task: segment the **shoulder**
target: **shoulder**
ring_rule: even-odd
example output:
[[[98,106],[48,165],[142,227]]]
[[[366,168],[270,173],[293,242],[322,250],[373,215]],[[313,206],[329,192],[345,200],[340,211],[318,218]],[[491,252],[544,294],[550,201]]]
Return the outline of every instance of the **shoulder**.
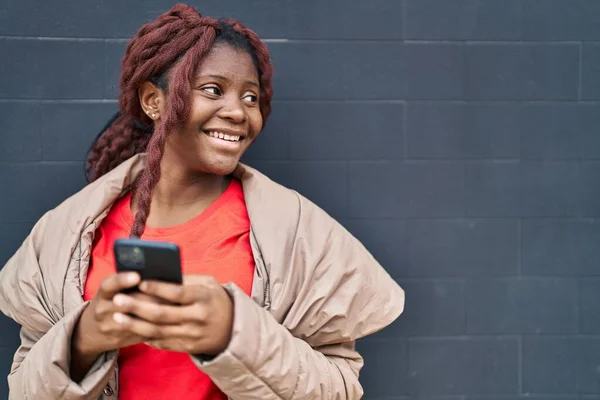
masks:
[[[245,164],[240,163],[233,174],[242,184],[245,193],[253,197],[261,196],[261,200],[277,202],[283,201],[292,202],[296,201],[298,196],[297,192],[275,181],[257,169]]]
[[[53,209],[48,212],[46,217],[48,221],[46,225],[48,229],[69,229],[75,231],[80,231],[82,226],[86,226],[94,220],[106,210],[134,183],[137,176],[143,168],[143,157],[135,157],[126,161],[116,168],[97,180],[87,185],[77,192],[66,199]]]
[[[251,217],[258,221],[266,220],[279,225],[284,225],[295,230],[301,225],[307,224],[319,229],[326,227],[337,229],[342,228],[338,222],[319,206],[299,192],[273,180],[258,170],[241,163],[233,174],[242,182],[244,193]]]
[[[295,191],[275,181],[256,169],[244,164],[240,164],[234,172],[234,176],[241,182],[248,211],[253,227],[260,225],[272,223],[276,223],[280,226],[290,227],[296,225],[300,214],[301,206],[301,195]]]
[[[276,262],[281,263],[292,255],[287,252],[293,249],[299,244],[304,245],[310,244],[313,253],[320,253],[324,248],[318,248],[330,241],[345,241],[354,239],[350,233],[338,222],[319,206],[300,193],[281,184],[276,182],[257,170],[245,165],[240,165],[236,171],[235,175],[242,183],[245,198],[252,228],[265,256],[272,259],[279,258]]]
[[[306,230],[338,229],[342,226],[338,222],[319,206],[299,192],[273,180],[261,172],[247,165],[240,164],[234,173],[235,177],[241,181],[250,218],[254,228],[265,226],[267,231],[274,231],[285,232],[288,236],[297,234],[300,227],[306,234]]]
[[[271,299],[271,310],[296,337],[303,337],[314,346],[356,339],[372,333],[391,323],[403,311],[404,297],[403,291],[358,239],[319,206],[300,194],[273,181],[252,169],[252,190],[245,195],[252,201],[255,218],[252,222],[262,254],[269,268]]]

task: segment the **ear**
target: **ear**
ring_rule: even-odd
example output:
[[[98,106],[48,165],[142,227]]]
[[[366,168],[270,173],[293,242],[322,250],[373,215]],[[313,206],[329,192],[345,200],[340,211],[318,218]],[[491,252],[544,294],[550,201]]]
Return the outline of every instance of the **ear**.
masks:
[[[158,87],[154,84],[146,80],[141,86],[138,91],[139,99],[143,112],[147,114],[151,119],[155,121],[159,120],[164,113],[166,96],[163,90]]]

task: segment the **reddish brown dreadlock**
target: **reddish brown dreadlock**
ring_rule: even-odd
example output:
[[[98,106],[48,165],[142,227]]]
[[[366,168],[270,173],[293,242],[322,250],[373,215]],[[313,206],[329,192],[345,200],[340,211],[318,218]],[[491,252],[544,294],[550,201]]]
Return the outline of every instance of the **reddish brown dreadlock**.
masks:
[[[271,86],[272,68],[268,49],[255,33],[235,20],[218,20],[202,16],[192,7],[179,3],[156,20],[142,26],[128,44],[122,63],[122,71],[120,81],[119,113],[109,122],[89,150],[86,166],[86,177],[89,182],[94,181],[137,153],[147,152],[147,164],[136,184],[137,211],[130,236],[141,237],[149,212],[153,190],[160,177],[160,164],[168,134],[177,130],[190,116],[191,83],[201,61],[215,44],[223,42],[245,51],[251,55],[258,72],[260,83],[259,106],[265,123],[271,111],[272,90]],[[151,125],[153,121],[142,111],[138,96],[138,89],[146,80],[157,84],[167,95],[167,109],[154,130]]]

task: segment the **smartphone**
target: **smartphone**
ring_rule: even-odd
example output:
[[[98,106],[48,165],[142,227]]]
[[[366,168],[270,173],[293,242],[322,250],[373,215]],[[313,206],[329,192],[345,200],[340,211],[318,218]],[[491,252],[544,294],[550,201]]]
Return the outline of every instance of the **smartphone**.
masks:
[[[178,284],[182,284],[182,275],[180,254],[180,250],[178,246],[172,243],[128,238],[116,240],[114,244],[114,252],[117,272],[128,272],[133,271],[139,273],[142,280],[155,280]]]

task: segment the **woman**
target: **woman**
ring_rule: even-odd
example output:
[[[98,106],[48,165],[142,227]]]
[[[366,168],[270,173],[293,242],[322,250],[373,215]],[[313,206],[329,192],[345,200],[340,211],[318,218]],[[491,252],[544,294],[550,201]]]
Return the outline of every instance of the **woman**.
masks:
[[[86,174],[90,184],[39,220],[28,238],[0,272],[0,310],[21,324],[21,342],[8,377],[11,399],[95,399],[99,398],[148,399],[357,399],[363,394],[357,377],[363,360],[355,350],[355,340],[386,327],[402,313],[405,294],[356,239],[313,203],[238,161],[260,132],[270,113],[272,67],[267,48],[254,33],[235,21],[202,17],[192,7],[177,5],[156,20],[143,26],[128,45],[122,65],[120,110],[95,141],[88,155]],[[115,239],[130,236],[176,243],[182,250],[183,285],[144,281],[136,274],[116,273],[112,247]],[[138,286],[140,294],[126,295],[123,290]]]

